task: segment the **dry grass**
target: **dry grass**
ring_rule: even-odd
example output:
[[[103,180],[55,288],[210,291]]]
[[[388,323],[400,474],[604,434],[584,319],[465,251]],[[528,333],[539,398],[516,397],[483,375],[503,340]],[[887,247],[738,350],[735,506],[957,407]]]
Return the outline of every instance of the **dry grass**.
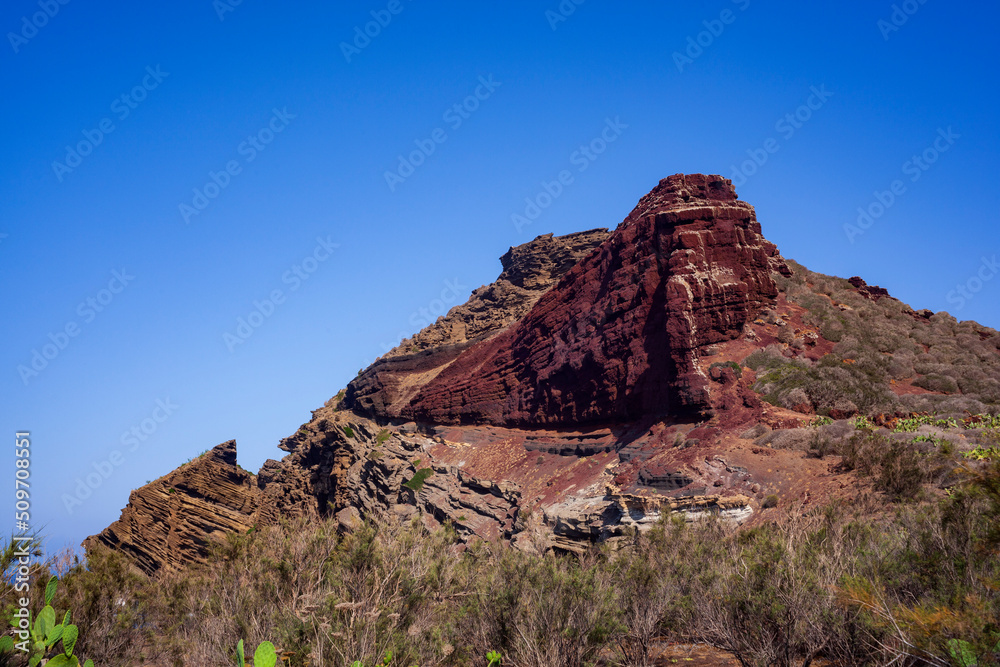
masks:
[[[709,521],[694,525],[668,521],[609,550],[596,548],[583,557],[533,556],[499,543],[479,543],[463,549],[448,528],[429,533],[418,523],[397,527],[368,525],[349,535],[337,535],[335,522],[292,523],[230,538],[205,565],[150,580],[133,573],[120,555],[94,551],[86,564],[69,565],[55,606],[71,609],[82,633],[81,646],[100,665],[231,665],[237,639],[253,647],[266,639],[275,643],[291,665],[348,666],[356,659],[371,667],[391,649],[395,666],[482,665],[488,649],[502,652],[505,666],[651,665],[656,641],[705,642],[733,653],[742,665],[805,665],[820,657],[837,664],[942,664],[950,658],[949,642],[966,641],[981,665],[997,664],[989,650],[1000,638],[1000,464],[985,462],[965,469],[968,482],[942,501],[903,504],[886,513],[885,495],[811,511],[782,503],[767,516],[774,521],[746,531]],[[853,466],[870,465],[875,478],[896,464],[884,458],[866,464],[870,441],[859,442]]]

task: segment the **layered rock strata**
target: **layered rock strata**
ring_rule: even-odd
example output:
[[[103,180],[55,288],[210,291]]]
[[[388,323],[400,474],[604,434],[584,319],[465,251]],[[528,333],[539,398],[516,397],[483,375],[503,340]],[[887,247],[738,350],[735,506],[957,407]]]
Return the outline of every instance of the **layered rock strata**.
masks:
[[[699,348],[738,337],[759,311],[779,294],[771,271],[789,272],[774,245],[764,239],[752,206],[737,199],[731,183],[721,177],[676,175],[660,182],[601,246],[574,266],[523,318],[496,335],[455,353],[455,359],[432,377],[422,377],[423,384],[406,405],[396,404],[385,416],[401,416],[428,423],[479,423],[523,427],[625,422],[651,416],[691,416],[709,410],[708,378],[699,363]]]

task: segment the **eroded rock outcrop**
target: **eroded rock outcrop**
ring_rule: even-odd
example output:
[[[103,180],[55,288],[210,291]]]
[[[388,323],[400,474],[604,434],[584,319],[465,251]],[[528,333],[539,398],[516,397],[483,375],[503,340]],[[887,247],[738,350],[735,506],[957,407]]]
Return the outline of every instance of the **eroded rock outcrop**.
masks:
[[[363,417],[328,407],[315,411],[312,419],[279,446],[290,453],[280,461],[268,460],[256,476],[236,466],[236,441],[224,443],[167,475],[133,492],[118,521],[83,543],[88,550],[100,544],[129,555],[140,569],[150,574],[203,560],[213,545],[232,533],[244,533],[252,528],[278,523],[281,519],[337,517],[344,529],[352,529],[365,520],[384,523],[420,517],[429,529],[449,522],[463,539],[511,538],[521,501],[517,483],[478,478],[459,467],[435,461],[427,451],[438,443],[414,430],[386,429]],[[406,485],[424,468],[431,473],[416,489]]]
[[[88,549],[100,544],[128,554],[140,568],[148,573],[178,567],[203,557],[211,541],[224,539],[226,533],[244,533],[257,523],[262,500],[253,481],[254,476],[236,465],[236,441],[227,441],[161,478],[131,492],[128,505],[123,510],[120,519],[97,535],[87,538],[83,545]]]
[[[584,552],[588,544],[600,542],[613,542],[627,536],[635,530],[647,530],[658,524],[668,514],[680,515],[687,522],[695,522],[710,516],[717,516],[725,520],[739,522],[751,516],[750,499],[742,496],[708,496],[676,498],[622,494],[609,490],[598,497],[573,498],[547,507],[544,511],[544,522],[551,527],[553,535],[552,546],[559,550],[571,552]]]
[[[858,276],[855,276],[848,279],[848,282],[863,296],[876,302],[881,298],[889,298],[890,294],[886,289],[873,285],[868,285],[865,280]]]
[[[708,379],[699,362],[698,348],[738,337],[764,305],[779,294],[771,271],[788,272],[774,245],[764,239],[752,206],[737,199],[731,183],[719,176],[675,176],[662,180],[598,249],[581,260],[519,321],[493,337],[456,352],[447,367],[428,378],[405,407],[397,404],[387,414],[433,423],[483,423],[523,427],[635,421],[645,416],[696,415],[709,410]]]

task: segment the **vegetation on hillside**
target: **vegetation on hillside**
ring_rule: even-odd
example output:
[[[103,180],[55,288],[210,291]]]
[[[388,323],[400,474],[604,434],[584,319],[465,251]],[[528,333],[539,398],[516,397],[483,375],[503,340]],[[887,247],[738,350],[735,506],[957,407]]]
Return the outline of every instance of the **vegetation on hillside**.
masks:
[[[806,403],[823,416],[834,411],[867,415],[919,412],[962,414],[1000,411],[1000,333],[971,321],[960,322],[946,313],[917,313],[897,299],[883,298],[874,301],[859,293],[844,279],[814,273],[790,261],[793,277],[776,276],[789,301],[806,308],[805,323],[817,327],[823,337],[836,344],[831,353],[816,361],[784,357],[785,344],[801,350],[807,341],[786,328],[782,329],[785,340],[750,355],[743,363],[757,372],[756,390],[769,402],[788,408]],[[906,383],[934,393],[897,396],[890,387],[892,383]],[[763,313],[764,321],[776,321],[776,314],[772,311]]]
[[[53,606],[70,609],[80,632],[74,649],[99,665],[234,665],[238,639],[253,647],[272,641],[287,665],[374,665],[390,657],[390,665],[478,665],[489,650],[507,665],[649,665],[656,640],[703,641],[734,653],[743,665],[806,665],[819,656],[842,665],[886,664],[997,665],[1000,658],[1000,461],[967,459],[960,482],[942,499],[886,505],[881,494],[809,511],[793,506],[766,510],[769,522],[743,531],[712,520],[693,524],[669,521],[613,551],[596,548],[582,557],[533,556],[500,543],[478,543],[463,549],[450,528],[428,533],[417,521],[401,529],[369,524],[351,534],[338,535],[335,522],[292,523],[228,537],[205,565],[148,579],[133,572],[122,555],[95,549],[86,562],[36,568],[36,581],[45,582],[53,568],[64,572]],[[852,466],[866,465],[861,452]],[[2,602],[14,603],[10,589]]]

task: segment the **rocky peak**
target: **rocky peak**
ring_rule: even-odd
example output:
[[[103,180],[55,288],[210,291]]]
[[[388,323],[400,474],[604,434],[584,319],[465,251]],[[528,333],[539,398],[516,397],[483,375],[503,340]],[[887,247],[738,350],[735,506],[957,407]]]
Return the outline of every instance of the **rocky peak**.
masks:
[[[698,414],[709,409],[707,377],[698,364],[698,348],[738,337],[762,308],[779,293],[770,272],[788,270],[774,245],[764,240],[752,206],[737,200],[731,182],[719,176],[679,175],[663,180],[597,249],[579,262],[517,322],[494,337],[480,341],[460,353],[451,364],[425,383],[398,415],[433,423],[484,423],[513,426],[567,425],[586,423],[622,423],[653,416]]]
[[[237,448],[235,440],[229,440],[213,448],[203,455],[206,462],[215,462],[225,466],[237,467]]]
[[[738,197],[730,180],[717,176],[675,174],[661,180],[657,186],[642,198],[626,220],[626,222],[661,212],[680,209],[690,205],[705,204],[716,204],[724,202],[736,202]]]
[[[261,503],[253,475],[236,465],[236,441],[230,440],[195,458],[168,474],[132,492],[119,520],[97,535],[89,537],[83,544],[88,550],[99,544],[128,554],[139,567],[148,573],[179,567],[204,556],[210,542],[223,539],[227,533],[244,533],[257,522]]]

